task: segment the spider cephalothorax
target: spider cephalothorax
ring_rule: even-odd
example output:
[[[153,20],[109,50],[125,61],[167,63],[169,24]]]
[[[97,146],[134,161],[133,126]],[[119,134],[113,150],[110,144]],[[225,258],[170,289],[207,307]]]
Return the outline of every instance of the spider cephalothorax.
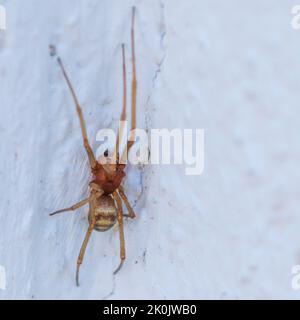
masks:
[[[75,103],[77,113],[79,117],[84,146],[88,156],[93,178],[90,184],[90,193],[89,197],[68,208],[57,211],[51,214],[52,215],[67,211],[75,210],[89,203],[89,215],[88,213],[89,226],[79,254],[77,262],[76,282],[79,286],[79,268],[82,263],[87,245],[93,230],[101,231],[105,231],[109,229],[118,222],[120,239],[120,255],[121,263],[114,273],[119,271],[125,259],[125,246],[123,222],[123,217],[127,216],[134,219],[135,214],[129,203],[121,183],[125,176],[125,165],[121,164],[117,161],[111,164],[103,164],[99,161],[97,161],[91,148],[88,140],[85,123],[82,111],[71,82],[67,74],[60,58],[58,57],[58,61]],[[132,89],[131,128],[133,133],[136,126],[136,98],[137,88],[135,58],[134,33],[134,28],[135,8],[133,8],[132,13],[131,43],[132,55]],[[126,78],[125,47],[123,43],[122,47],[123,69],[123,107],[121,117],[121,121],[126,121]],[[134,133],[123,152],[127,155],[134,142]],[[119,138],[117,138],[115,152],[118,160]],[[128,215],[123,214],[122,201],[128,210]]]
[[[126,175],[124,171],[126,165],[122,165],[118,164],[116,165],[110,164],[106,165],[97,165],[95,169],[93,170],[92,170],[94,178],[93,182],[99,185],[105,194],[111,194],[117,189],[118,189],[121,184],[122,181]]]

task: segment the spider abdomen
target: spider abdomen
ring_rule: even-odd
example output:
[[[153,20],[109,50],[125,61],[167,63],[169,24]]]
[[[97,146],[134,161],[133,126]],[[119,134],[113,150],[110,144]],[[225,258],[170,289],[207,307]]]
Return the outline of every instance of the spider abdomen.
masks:
[[[117,219],[117,210],[114,201],[110,195],[102,195],[102,196],[93,201],[90,205],[89,217],[89,221],[91,221],[92,214],[96,215],[95,216],[96,221],[94,229],[101,232],[106,231],[113,227],[116,223]]]

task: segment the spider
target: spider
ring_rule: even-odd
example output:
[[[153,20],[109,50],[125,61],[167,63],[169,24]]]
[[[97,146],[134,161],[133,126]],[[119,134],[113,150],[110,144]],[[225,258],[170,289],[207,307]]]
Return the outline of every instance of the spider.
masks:
[[[137,87],[136,72],[135,49],[135,36],[134,32],[135,16],[135,6],[132,9],[131,41],[132,61],[132,80],[131,97],[132,101],[131,118],[131,133],[125,149],[122,154],[122,158],[120,160],[119,149],[119,135],[118,135],[113,157],[108,157],[108,151],[104,155],[106,162],[102,161],[97,161],[89,143],[87,135],[85,121],[82,111],[72,84],[60,57],[56,58],[69,88],[75,104],[80,123],[84,147],[86,151],[93,176],[93,180],[89,183],[90,191],[89,197],[77,203],[70,207],[56,211],[50,214],[51,216],[68,211],[74,211],[83,206],[89,203],[89,211],[88,216],[89,226],[82,244],[77,261],[76,278],[76,285],[79,286],[79,270],[84,258],[86,248],[93,230],[105,232],[118,223],[119,227],[120,249],[120,263],[118,267],[114,272],[115,275],[121,268],[125,259],[125,243],[123,221],[123,217],[135,218],[135,214],[130,204],[121,184],[125,176],[125,169],[126,165],[120,162],[128,152],[134,143],[135,137],[134,131],[136,128],[136,107]],[[127,94],[126,77],[125,47],[122,43],[123,89],[123,103],[121,117],[121,121],[126,121],[126,98]],[[128,214],[123,214],[122,203],[124,203],[128,211]],[[122,132],[122,126],[119,131]],[[112,159],[116,159],[115,163]]]

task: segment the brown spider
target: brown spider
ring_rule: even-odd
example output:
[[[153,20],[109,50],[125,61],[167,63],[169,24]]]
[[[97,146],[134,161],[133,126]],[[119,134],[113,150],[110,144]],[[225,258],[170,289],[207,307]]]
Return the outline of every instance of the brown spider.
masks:
[[[79,269],[84,257],[85,251],[93,229],[100,231],[106,231],[113,227],[117,222],[119,226],[120,246],[120,257],[121,261],[114,273],[115,274],[120,270],[125,259],[125,244],[123,222],[123,216],[134,218],[135,214],[127,198],[121,183],[125,176],[125,164],[120,164],[119,151],[119,136],[118,136],[114,153],[114,157],[108,159],[111,160],[116,158],[116,162],[108,161],[104,165],[97,161],[88,141],[85,123],[82,111],[70,80],[63,65],[62,61],[58,56],[57,60],[73,97],[80,122],[84,146],[86,150],[94,179],[90,183],[90,196],[76,204],[68,208],[60,210],[50,214],[52,216],[62,212],[73,211],[89,203],[89,214],[88,212],[89,227],[87,231],[77,260],[76,281],[77,286],[79,286]],[[135,9],[133,6],[132,11],[131,42],[132,58],[132,96],[131,125],[131,135],[121,159],[127,154],[134,143],[135,137],[134,131],[136,128],[136,104],[137,88],[136,73],[135,54],[134,31]],[[125,53],[124,44],[122,44],[123,72],[123,105],[121,117],[121,121],[126,121],[126,96],[127,92],[126,83],[126,74]],[[123,201],[128,211],[128,215],[123,215],[122,202]]]

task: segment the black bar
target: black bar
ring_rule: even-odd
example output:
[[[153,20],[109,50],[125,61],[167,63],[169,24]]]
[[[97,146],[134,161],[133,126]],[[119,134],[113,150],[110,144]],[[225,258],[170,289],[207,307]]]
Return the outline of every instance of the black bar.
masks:
[[[274,312],[277,317],[286,317],[287,313],[293,310],[297,312],[300,307],[299,301],[208,301],[174,301],[146,300],[136,301],[38,301],[27,301],[0,301],[0,313],[4,315],[24,317],[28,315],[31,319],[35,318],[40,319],[45,316],[55,319],[59,319],[65,317],[83,318],[88,320],[97,319],[111,319],[115,318],[133,319],[141,317],[152,319],[158,316],[165,318],[196,319],[206,319],[210,317],[218,316],[220,320],[224,317],[230,316],[232,318],[242,319],[246,316],[255,318],[259,316],[271,316]]]

